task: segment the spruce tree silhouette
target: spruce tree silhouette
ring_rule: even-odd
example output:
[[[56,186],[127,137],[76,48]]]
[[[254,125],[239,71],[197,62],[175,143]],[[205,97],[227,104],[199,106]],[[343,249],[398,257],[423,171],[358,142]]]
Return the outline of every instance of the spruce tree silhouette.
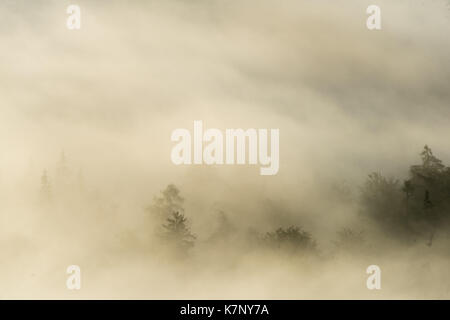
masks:
[[[163,224],[163,227],[165,230],[163,235],[165,239],[178,248],[184,251],[194,246],[195,241],[196,237],[191,232],[187,224],[187,219],[184,215],[177,212],[173,212],[171,217],[167,218],[167,224]]]

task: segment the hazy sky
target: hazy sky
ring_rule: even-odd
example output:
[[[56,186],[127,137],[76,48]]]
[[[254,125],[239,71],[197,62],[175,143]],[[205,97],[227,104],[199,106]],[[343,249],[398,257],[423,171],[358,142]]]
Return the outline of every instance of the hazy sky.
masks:
[[[262,190],[270,194],[279,193],[288,197],[309,196],[321,183],[344,179],[360,183],[368,173],[375,171],[404,176],[409,165],[419,160],[418,155],[424,144],[429,144],[444,161],[450,162],[448,145],[450,110],[449,12],[446,1],[378,1],[382,11],[382,31],[369,31],[366,27],[368,1],[285,1],[281,4],[269,0],[247,1],[77,1],[81,9],[82,30],[70,31],[66,27],[68,1],[3,1],[0,8],[0,83],[1,107],[2,175],[20,176],[31,164],[36,172],[53,165],[62,150],[93,179],[114,190],[124,184],[136,192],[149,193],[148,181],[152,180],[150,190],[154,192],[171,182],[185,186],[190,191],[204,188],[219,198],[224,188]],[[258,167],[175,167],[170,160],[170,133],[177,128],[192,128],[194,120],[203,120],[205,128],[280,128],[280,169],[277,176],[258,177]]]
[[[340,1],[208,0],[120,1],[2,0],[0,4],[0,141],[2,148],[0,159],[0,186],[7,190],[30,173],[37,185],[43,168],[52,171],[62,149],[66,152],[74,170],[82,169],[89,182],[117,202],[120,195],[138,208],[149,202],[153,195],[170,183],[179,185],[191,208],[202,212],[214,206],[239,211],[245,221],[256,210],[277,211],[277,219],[268,214],[268,221],[283,221],[294,212],[315,214],[326,209],[339,210],[323,200],[323,188],[345,180],[359,185],[372,170],[404,178],[409,165],[418,162],[421,149],[427,143],[446,164],[450,163],[448,140],[450,133],[450,13],[447,0],[415,1]],[[171,132],[177,128],[192,128],[194,120],[202,120],[206,128],[278,128],[280,132],[280,170],[277,176],[259,177],[259,166],[198,167],[174,166],[170,160]],[[371,3],[381,6],[382,30],[370,32],[366,27],[366,9]],[[71,3],[81,7],[81,30],[66,29],[66,8]],[[317,224],[313,218],[304,218],[313,229]],[[332,216],[328,227],[341,218]]]

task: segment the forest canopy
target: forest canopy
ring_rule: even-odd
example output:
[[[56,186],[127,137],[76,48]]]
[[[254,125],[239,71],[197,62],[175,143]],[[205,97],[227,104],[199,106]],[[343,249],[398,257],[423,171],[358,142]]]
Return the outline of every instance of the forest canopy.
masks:
[[[409,170],[409,177],[402,182],[396,179],[383,177],[380,173],[373,173],[369,175],[362,189],[361,198],[362,214],[369,217],[383,230],[392,236],[398,237],[410,241],[416,241],[418,237],[427,237],[428,243],[431,247],[435,233],[441,230],[448,231],[450,219],[450,167],[446,167],[433,153],[430,147],[426,145],[420,154],[422,163],[417,165],[412,165]]]

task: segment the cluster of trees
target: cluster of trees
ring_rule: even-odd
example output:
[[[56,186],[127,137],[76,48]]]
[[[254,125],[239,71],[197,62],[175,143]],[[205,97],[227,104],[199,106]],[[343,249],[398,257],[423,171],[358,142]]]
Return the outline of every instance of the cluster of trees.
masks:
[[[446,167],[433,153],[426,145],[420,155],[422,164],[410,166],[408,179],[401,182],[397,179],[385,177],[379,173],[370,174],[361,189],[360,198],[361,216],[369,219],[381,230],[394,238],[410,241],[416,241],[423,238],[430,247],[437,231],[450,229],[450,167]],[[190,222],[184,210],[184,199],[175,185],[169,184],[146,210],[157,225],[155,232],[167,243],[174,247],[179,252],[187,253],[195,244],[198,237],[191,231]],[[298,226],[292,226],[285,228],[278,228],[273,231],[263,234],[257,232],[255,238],[259,246],[275,250],[281,250],[292,253],[307,252],[316,252],[317,248],[316,242],[312,235]],[[349,249],[360,248],[365,239],[363,233],[349,228],[344,228],[337,232],[337,239],[334,243],[338,249]],[[223,241],[229,239],[231,235],[236,234],[236,229],[225,213],[219,212],[219,227],[208,240],[212,243],[218,240]],[[55,178],[58,184],[62,185],[74,179],[69,179],[70,172],[63,152],[57,167]],[[52,186],[48,173],[44,171],[41,178],[41,197],[46,200],[50,200],[52,196]],[[82,184],[82,176],[79,176],[79,184]]]
[[[179,252],[186,253],[190,248],[194,247],[197,237],[192,233],[189,221],[184,212],[183,204],[184,200],[180,195],[180,190],[172,184],[162,191],[160,196],[155,198],[152,205],[147,208],[147,212],[151,214],[152,218],[160,221],[160,226],[156,231],[158,235]],[[316,248],[316,243],[311,234],[296,226],[291,226],[287,228],[279,228],[272,232],[268,232],[265,234],[257,234],[252,238],[257,240],[258,244],[270,249],[280,249],[289,252],[313,252]],[[226,214],[221,211],[218,216],[218,225],[217,229],[208,240],[212,243],[216,241],[229,239],[230,235],[236,231]]]
[[[360,198],[361,216],[370,219],[381,230],[394,238],[413,242],[423,238],[430,247],[438,229],[447,230],[450,222],[450,168],[445,166],[426,145],[421,153],[422,164],[410,166],[408,179],[401,182],[397,179],[384,177],[379,173],[370,174],[361,189]],[[154,204],[149,210],[165,217],[166,222],[162,224],[164,238],[186,251],[194,246],[196,238],[191,232],[188,220],[184,213],[183,204],[184,199],[180,195],[179,190],[173,185],[169,185],[162,193],[161,198],[156,198]],[[271,232],[257,235],[258,244],[265,247],[294,253],[301,252],[315,252],[318,246],[312,235],[298,226],[291,226],[286,228],[278,228]],[[352,250],[361,248],[365,241],[363,232],[348,228],[343,228],[337,232],[335,244],[338,249]],[[225,214],[221,213],[222,229],[211,238],[224,237],[233,231]],[[361,224],[368,220],[362,219]]]
[[[316,241],[312,239],[311,234],[303,230],[299,227],[295,226],[291,226],[287,228],[279,228],[273,232],[269,232],[263,237],[263,241],[272,248],[282,249],[289,252],[310,252],[316,250]]]
[[[428,246],[432,245],[434,236],[438,230],[448,230],[450,219],[450,168],[445,166],[433,153],[431,149],[426,145],[420,155],[423,163],[411,166],[409,170],[409,178],[401,182],[396,179],[383,177],[380,173],[371,173],[362,189],[361,198],[362,212],[379,226],[381,230],[394,237],[410,241],[415,241],[422,237],[426,237]]]

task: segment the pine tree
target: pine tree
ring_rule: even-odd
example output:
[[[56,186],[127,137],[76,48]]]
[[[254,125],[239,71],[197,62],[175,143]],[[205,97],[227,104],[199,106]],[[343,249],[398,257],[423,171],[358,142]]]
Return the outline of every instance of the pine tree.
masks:
[[[423,150],[420,155],[421,155],[424,170],[425,169],[429,169],[439,171],[443,170],[445,167],[442,163],[442,161],[434,156],[432,150],[427,146],[429,145],[425,145]]]
[[[184,215],[177,212],[173,212],[171,217],[167,218],[167,224],[162,225],[165,230],[163,236],[167,240],[172,244],[176,245],[180,249],[186,250],[194,246],[194,243],[196,238],[191,232],[187,224],[187,219]]]
[[[40,187],[41,198],[45,201],[50,201],[51,199],[51,185],[50,180],[47,174],[47,172],[45,169],[41,177],[41,189]]]
[[[154,216],[162,222],[169,217],[175,212],[182,214],[184,213],[184,207],[183,209],[184,199],[180,196],[180,191],[174,184],[170,184],[161,192],[161,196],[153,198],[153,204],[146,208],[147,212]]]

